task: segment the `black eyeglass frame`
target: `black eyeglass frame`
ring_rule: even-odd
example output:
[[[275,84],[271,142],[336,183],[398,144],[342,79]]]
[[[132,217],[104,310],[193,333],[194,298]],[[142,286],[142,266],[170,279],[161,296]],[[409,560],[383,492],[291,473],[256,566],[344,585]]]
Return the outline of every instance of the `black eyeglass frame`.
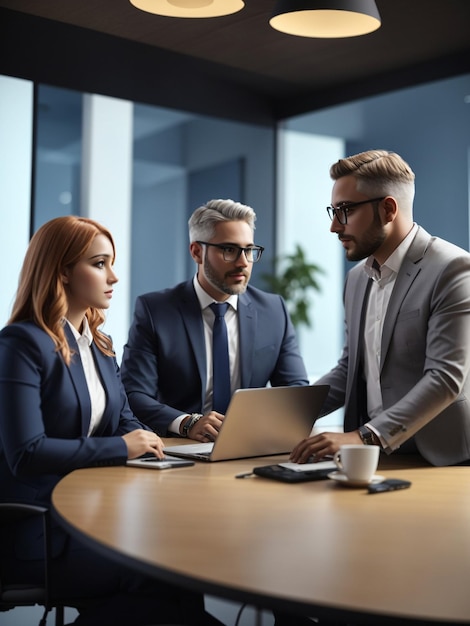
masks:
[[[327,206],[326,209],[332,222],[335,216],[341,225],[347,225],[348,215],[349,211],[354,208],[364,204],[382,201],[388,196],[384,196],[382,197],[374,198],[356,202],[346,203],[342,206],[339,207]]]
[[[197,244],[215,247],[222,250],[224,261],[229,262],[237,262],[243,252],[245,255],[246,260],[250,263],[257,263],[261,258],[264,248],[263,246],[256,246],[242,247],[232,244],[221,244],[213,243],[202,241],[196,241]],[[234,258],[226,259],[227,249],[233,249],[238,250],[238,254]],[[256,252],[257,254],[256,259],[254,253]]]

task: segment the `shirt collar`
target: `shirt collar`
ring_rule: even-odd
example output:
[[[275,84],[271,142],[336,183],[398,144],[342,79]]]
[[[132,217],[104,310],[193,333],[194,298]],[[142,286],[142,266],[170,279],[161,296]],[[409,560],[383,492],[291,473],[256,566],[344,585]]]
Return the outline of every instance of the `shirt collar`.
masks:
[[[68,319],[65,320],[69,326],[71,330],[76,341],[82,338],[86,339],[89,347],[93,341],[93,337],[86,316],[83,319],[82,329],[82,333],[79,333],[75,327],[71,323]]]
[[[368,275],[370,277],[377,281],[381,279],[384,275],[398,272],[418,230],[418,226],[415,222],[411,230],[399,245],[387,259],[378,271],[372,266],[375,259],[372,255],[368,257],[364,266],[364,270]]]
[[[193,282],[194,288],[202,311],[216,301],[200,286],[196,273],[194,277]],[[238,302],[238,295],[235,294],[230,296],[225,302],[230,304],[235,311],[237,310]]]

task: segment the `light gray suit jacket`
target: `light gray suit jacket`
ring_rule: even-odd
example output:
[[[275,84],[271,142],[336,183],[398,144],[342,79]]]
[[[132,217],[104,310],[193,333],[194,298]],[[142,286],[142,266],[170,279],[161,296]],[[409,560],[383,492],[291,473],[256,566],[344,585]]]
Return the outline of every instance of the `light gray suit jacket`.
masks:
[[[419,228],[399,271],[384,321],[381,351],[381,383],[383,411],[370,422],[387,442],[386,452],[392,452],[413,436],[420,454],[431,463],[438,466],[454,464],[470,459],[470,254],[462,249],[441,239],[430,236],[424,229]],[[345,409],[344,427],[347,432],[358,427],[358,401],[357,394],[363,336],[362,328],[369,281],[361,262],[348,273],[344,291],[345,323],[345,342],[342,355],[336,367],[316,382],[330,385],[330,391],[322,411],[322,416],[344,405]]]

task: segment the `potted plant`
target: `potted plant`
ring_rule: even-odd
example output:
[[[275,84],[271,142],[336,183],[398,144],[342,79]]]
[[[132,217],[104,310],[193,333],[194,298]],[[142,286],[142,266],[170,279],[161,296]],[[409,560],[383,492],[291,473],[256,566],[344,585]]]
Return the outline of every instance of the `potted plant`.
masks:
[[[261,278],[265,281],[269,290],[282,296],[285,300],[293,323],[296,328],[303,324],[308,327],[312,326],[309,309],[311,303],[309,297],[309,290],[322,291],[316,276],[324,272],[318,265],[311,263],[307,260],[303,248],[297,243],[293,253],[277,257],[274,261],[275,274],[262,274]]]

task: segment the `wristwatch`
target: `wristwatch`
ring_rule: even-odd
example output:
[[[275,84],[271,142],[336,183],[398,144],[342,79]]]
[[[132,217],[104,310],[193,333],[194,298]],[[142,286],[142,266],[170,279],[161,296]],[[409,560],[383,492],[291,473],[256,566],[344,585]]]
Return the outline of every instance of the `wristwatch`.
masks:
[[[361,439],[364,445],[380,445],[379,439],[376,434],[364,425],[359,427],[358,431]]]

